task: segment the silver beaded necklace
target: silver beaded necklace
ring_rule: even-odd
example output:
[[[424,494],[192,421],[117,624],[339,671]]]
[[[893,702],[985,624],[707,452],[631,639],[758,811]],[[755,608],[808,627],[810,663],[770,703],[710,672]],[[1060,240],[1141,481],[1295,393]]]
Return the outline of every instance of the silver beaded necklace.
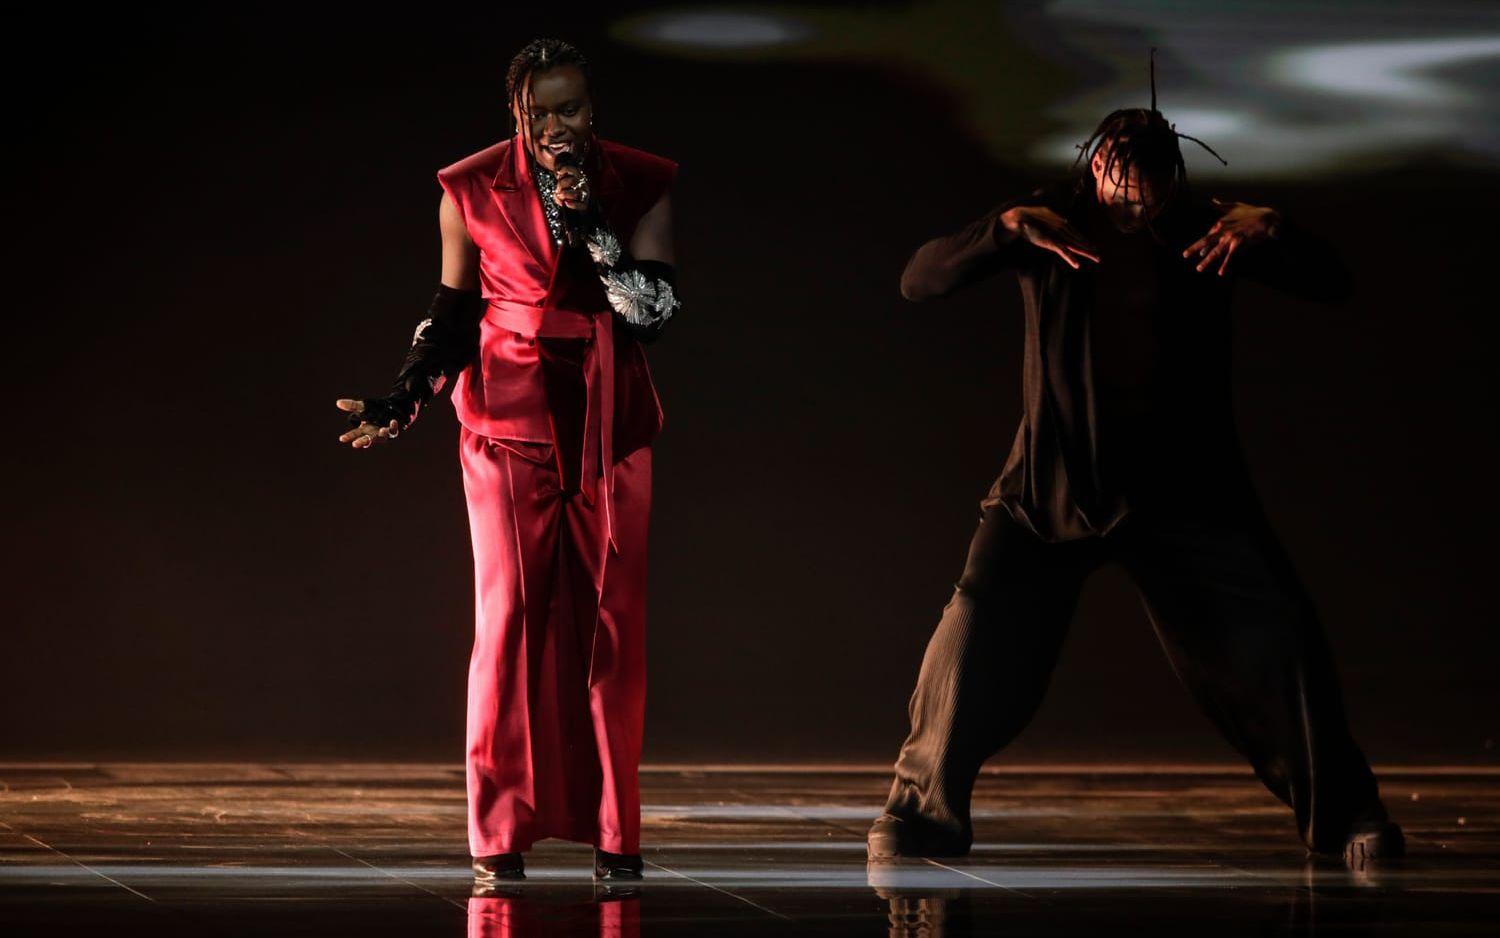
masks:
[[[562,209],[553,198],[557,185],[557,176],[539,165],[533,164],[532,169],[533,178],[538,191],[549,230],[555,243],[560,246],[565,242],[565,231]]]

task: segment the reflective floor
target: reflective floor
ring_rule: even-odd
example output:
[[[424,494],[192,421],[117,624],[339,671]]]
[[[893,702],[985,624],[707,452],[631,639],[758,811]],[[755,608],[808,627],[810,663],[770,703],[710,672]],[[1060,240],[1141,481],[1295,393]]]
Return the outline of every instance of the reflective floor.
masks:
[[[1408,833],[1412,856],[1398,864],[1357,871],[1304,859],[1288,814],[1242,768],[1012,766],[983,775],[975,795],[977,849],[963,860],[866,867],[862,837],[889,784],[883,768],[652,769],[643,775],[646,879],[632,890],[606,891],[590,883],[588,847],[548,841],[529,854],[527,879],[492,895],[473,896],[464,843],[463,777],[458,766],[414,764],[0,764],[0,935],[301,935],[347,933],[366,935],[951,935],[1364,933],[1391,935],[1496,934],[1500,915],[1500,771],[1433,767],[1384,770],[1385,800]]]

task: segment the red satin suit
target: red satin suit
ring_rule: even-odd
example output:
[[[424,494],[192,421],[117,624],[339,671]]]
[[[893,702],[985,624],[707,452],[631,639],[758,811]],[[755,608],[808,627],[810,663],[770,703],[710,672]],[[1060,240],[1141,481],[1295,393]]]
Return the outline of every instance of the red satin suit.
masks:
[[[524,148],[507,139],[442,169],[437,178],[460,211],[479,254],[481,291],[486,303],[477,358],[456,380],[452,397],[461,425],[460,452],[475,561],[476,629],[469,674],[466,759],[470,851],[475,857],[523,851],[538,839],[553,837],[588,843],[613,853],[639,853],[638,767],[644,717],[646,560],[652,441],[661,427],[661,411],[641,346],[616,325],[587,255],[579,250],[563,251],[552,242]],[[593,194],[622,243],[628,243],[640,218],[663,194],[676,172],[674,162],[598,139],[585,163]]]

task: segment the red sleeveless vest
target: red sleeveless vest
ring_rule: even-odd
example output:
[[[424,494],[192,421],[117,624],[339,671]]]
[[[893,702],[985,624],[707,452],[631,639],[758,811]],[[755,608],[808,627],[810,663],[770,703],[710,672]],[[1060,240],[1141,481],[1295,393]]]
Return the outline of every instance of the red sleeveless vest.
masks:
[[[487,303],[478,359],[457,378],[452,398],[460,421],[474,432],[493,437],[551,443],[546,406],[533,350],[529,356],[512,347],[540,335],[582,336],[611,332],[619,406],[635,408],[647,397],[655,414],[651,437],[660,429],[661,413],[642,348],[632,338],[614,334],[611,315],[601,287],[588,265],[559,264],[563,254],[551,239],[523,146],[515,146],[511,137],[437,171],[438,180],[462,214],[470,237],[480,250],[480,290]],[[587,170],[593,192],[615,233],[627,245],[641,217],[653,206],[674,179],[677,163],[601,138],[591,153]],[[622,459],[630,450],[615,450]],[[648,442],[622,439],[621,444]]]
[[[477,358],[456,379],[451,397],[460,422],[471,431],[487,437],[546,443],[556,442],[535,338],[551,336],[590,338],[595,343],[588,374],[590,409],[597,407],[598,446],[609,493],[613,464],[653,440],[660,431],[663,415],[642,347],[632,336],[615,330],[613,315],[591,265],[580,252],[563,252],[551,239],[525,149],[510,137],[437,171],[439,182],[460,211],[470,237],[479,250],[479,284],[486,303]],[[597,137],[585,166],[594,196],[620,241],[628,244],[642,216],[658,201],[676,175],[676,162]]]

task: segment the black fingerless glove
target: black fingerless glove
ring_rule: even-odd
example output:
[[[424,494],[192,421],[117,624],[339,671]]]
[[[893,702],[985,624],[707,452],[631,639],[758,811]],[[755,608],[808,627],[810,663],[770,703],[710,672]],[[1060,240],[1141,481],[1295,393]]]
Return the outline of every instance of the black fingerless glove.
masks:
[[[393,419],[403,431],[412,424],[421,410],[444,385],[472,361],[478,351],[479,323],[484,305],[479,290],[459,290],[440,283],[430,305],[427,317],[416,328],[413,340],[391,388],[385,396],[365,399],[363,412],[349,416],[350,425],[369,423],[386,428]]]
[[[633,259],[609,226],[597,208],[588,216],[585,243],[617,321],[638,340],[648,343],[657,338],[682,304],[676,295],[675,267],[662,261]]]

